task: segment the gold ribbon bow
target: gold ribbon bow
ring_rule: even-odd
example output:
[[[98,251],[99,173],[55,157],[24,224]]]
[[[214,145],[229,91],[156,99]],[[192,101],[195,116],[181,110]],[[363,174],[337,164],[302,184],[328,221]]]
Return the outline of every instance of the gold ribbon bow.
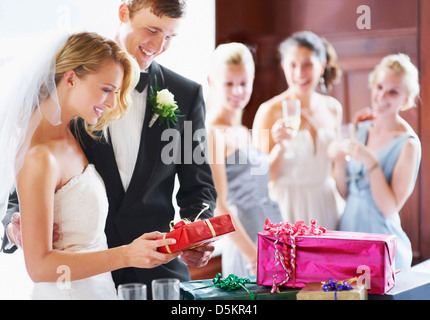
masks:
[[[195,222],[200,221],[199,217],[202,213],[210,208],[209,204],[203,203],[204,208],[201,210],[194,220],[195,221],[190,221],[189,219],[185,218],[182,219],[175,223],[174,219],[169,223],[170,231],[176,230],[175,229],[175,225],[177,225],[181,221],[185,223],[183,225],[189,224]],[[205,219],[204,221],[208,226],[212,234],[212,237],[216,237],[216,233],[209,219]],[[165,247],[168,253],[172,253],[169,247],[169,245],[166,245]],[[206,245],[204,244],[200,244],[202,245],[195,246],[189,249],[191,249],[200,246]],[[167,235],[166,233],[163,237],[163,239],[165,239]]]

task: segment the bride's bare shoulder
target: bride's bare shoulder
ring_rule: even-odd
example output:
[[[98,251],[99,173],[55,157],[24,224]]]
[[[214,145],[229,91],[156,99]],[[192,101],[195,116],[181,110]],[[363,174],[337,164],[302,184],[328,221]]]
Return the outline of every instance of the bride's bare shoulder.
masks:
[[[23,181],[27,181],[31,183],[37,181],[43,182],[47,179],[53,179],[54,176],[57,181],[59,174],[59,170],[58,163],[56,158],[49,147],[40,143],[39,145],[33,146],[27,151],[21,163],[18,160],[18,180],[22,182]]]

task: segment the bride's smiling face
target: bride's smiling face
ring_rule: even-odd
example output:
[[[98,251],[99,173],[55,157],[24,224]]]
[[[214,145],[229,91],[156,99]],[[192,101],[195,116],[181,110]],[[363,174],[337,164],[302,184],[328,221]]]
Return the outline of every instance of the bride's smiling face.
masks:
[[[73,77],[73,86],[70,97],[71,113],[82,118],[88,123],[92,125],[96,124],[101,116],[109,109],[115,107],[116,95],[122,84],[124,73],[123,67],[120,63],[110,62],[104,65],[100,70],[94,73],[90,73],[80,78],[75,75],[68,75],[67,73],[72,71],[66,72],[65,78],[67,83]]]
[[[149,8],[143,8],[136,12],[130,18],[130,12],[127,5],[123,4],[120,8],[119,13],[121,24],[118,35],[118,39],[122,47],[135,58],[142,70],[147,69],[155,58],[169,48],[171,40],[176,36],[180,22],[180,18],[171,18],[167,16],[159,17],[152,13]]]

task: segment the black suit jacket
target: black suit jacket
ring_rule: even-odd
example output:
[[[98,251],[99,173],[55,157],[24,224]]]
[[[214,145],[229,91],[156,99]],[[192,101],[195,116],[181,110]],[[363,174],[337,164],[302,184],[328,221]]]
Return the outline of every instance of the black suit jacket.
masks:
[[[6,235],[6,226],[10,223],[13,213],[18,212],[19,212],[18,196],[14,190],[11,190],[11,193],[9,199],[7,211],[5,216],[2,220],[2,224],[4,225],[4,232],[3,237],[1,243],[0,251],[2,251],[5,253],[12,253],[16,251],[17,247],[9,243],[9,239]]]
[[[144,233],[155,231],[168,232],[170,221],[174,219],[175,212],[172,202],[172,197],[176,174],[178,177],[180,186],[176,197],[181,217],[193,219],[203,208],[203,202],[209,204],[211,209],[201,217],[210,217],[215,207],[216,195],[210,167],[207,161],[198,165],[194,160],[200,161],[206,152],[204,123],[205,109],[200,85],[173,72],[153,61],[149,69],[149,87],[154,86],[155,75],[159,89],[168,88],[174,95],[183,117],[179,117],[176,126],[167,131],[166,125],[159,125],[157,121],[151,128],[147,127],[152,116],[151,108],[147,105],[136,166],[127,192],[124,191],[110,142],[97,142],[87,135],[79,125],[82,147],[90,163],[94,163],[97,170],[104,180],[109,201],[109,211],[105,229],[109,247],[114,247],[130,243]],[[175,259],[169,263],[153,269],[123,269],[112,272],[116,284],[133,281],[146,283],[149,289],[152,278],[176,277],[183,281],[189,279],[188,267],[179,259]],[[179,156],[171,163],[164,163],[162,157],[170,154]]]

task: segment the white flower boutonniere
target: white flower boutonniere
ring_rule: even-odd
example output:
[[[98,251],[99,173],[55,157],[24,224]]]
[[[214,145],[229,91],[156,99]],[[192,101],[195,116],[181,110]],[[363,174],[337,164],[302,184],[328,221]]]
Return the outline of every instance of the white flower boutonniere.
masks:
[[[155,77],[155,86],[151,87],[151,91],[149,99],[149,103],[151,104],[152,110],[154,114],[149,124],[149,127],[153,127],[152,126],[158,118],[159,120],[159,125],[166,123],[169,129],[171,125],[175,125],[178,117],[183,116],[179,114],[180,111],[176,101],[175,102],[174,95],[167,89],[159,90],[157,84],[157,80]]]

